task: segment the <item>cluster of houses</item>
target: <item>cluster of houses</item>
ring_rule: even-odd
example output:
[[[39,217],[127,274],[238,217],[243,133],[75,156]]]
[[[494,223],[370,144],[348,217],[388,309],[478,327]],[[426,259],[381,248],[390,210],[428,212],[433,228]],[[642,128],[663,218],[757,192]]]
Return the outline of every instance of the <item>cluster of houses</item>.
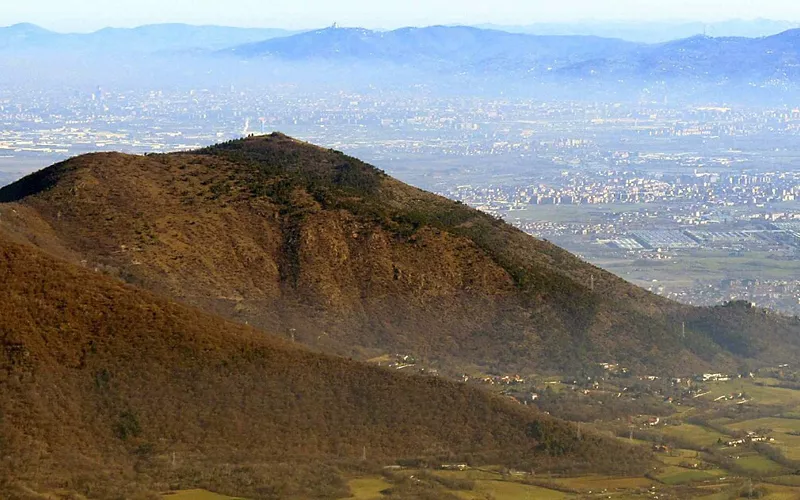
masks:
[[[441,470],[460,471],[465,471],[469,469],[469,466],[466,464],[442,464],[440,467]]]
[[[512,399],[516,402],[525,405],[527,405],[534,402],[540,398],[539,394],[534,392],[521,391],[517,390],[507,390],[502,392],[504,395]]]
[[[737,393],[733,393],[719,396],[713,400],[714,402],[727,401],[737,401],[737,404],[743,404],[749,401],[741,391]]]
[[[394,360],[390,362],[388,366],[395,369],[400,370],[415,366],[417,362],[416,358],[412,355],[400,354],[395,354]]]
[[[525,384],[525,379],[517,375],[505,375],[503,376],[488,376],[477,379],[482,383],[489,385],[504,385],[508,386]],[[462,381],[468,382],[471,378],[465,374],[462,377]]]
[[[734,376],[727,375],[720,373],[703,373],[695,376],[695,380],[699,382],[722,382],[731,380]]]
[[[602,363],[598,363],[604,370],[612,374],[627,374],[629,370],[625,367],[621,367],[616,363],[608,363],[604,362]]]
[[[652,417],[648,419],[647,424],[649,426],[653,427],[658,425],[662,422],[661,421],[660,417]]]
[[[638,415],[636,416],[629,416],[629,423],[633,426],[639,426],[639,428],[654,427],[661,425],[665,425],[668,423],[657,416]],[[656,451],[663,451],[661,450],[653,450]]]
[[[766,442],[773,442],[776,440],[774,438],[769,436],[759,435],[753,431],[749,431],[746,436],[725,442],[725,445],[729,447],[736,447],[747,444],[751,443]]]
[[[392,356],[387,355],[386,357],[375,358],[374,362],[381,366],[385,363],[388,368],[397,370],[414,371],[422,375],[425,375],[438,377],[439,373],[438,369],[422,367],[417,366],[418,361],[413,355],[405,354],[395,354]]]

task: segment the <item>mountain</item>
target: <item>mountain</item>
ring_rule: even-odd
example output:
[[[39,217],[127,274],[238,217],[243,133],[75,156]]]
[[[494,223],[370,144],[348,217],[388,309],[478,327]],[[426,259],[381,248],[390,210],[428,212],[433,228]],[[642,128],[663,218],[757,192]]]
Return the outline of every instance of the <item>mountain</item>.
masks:
[[[300,82],[312,89],[364,91],[373,87],[395,90],[421,84],[437,95],[479,94],[561,99],[636,99],[644,93],[666,93],[674,100],[788,102],[798,92],[797,63],[800,50],[794,30],[760,38],[694,36],[668,42],[648,44],[595,36],[517,33],[463,26],[435,26],[381,31],[335,27],[300,33],[282,31],[168,24],[126,29],[105,29],[89,34],[58,34],[28,24],[0,28],[0,65],[14,70],[0,73],[0,80],[8,85],[115,86],[129,88],[150,88],[154,86],[221,86]],[[741,29],[732,24],[719,33],[747,33],[746,22]],[[779,25],[767,23],[758,32],[768,33]]]
[[[48,256],[27,245],[16,244],[0,230],[0,426],[0,498],[155,498],[154,492],[177,488],[204,488],[255,499],[290,498],[344,498],[349,494],[341,475],[347,471],[370,469],[402,459],[469,461],[550,470],[638,471],[647,464],[647,454],[613,439],[578,433],[570,425],[483,391],[433,377],[410,376],[344,359],[315,354],[285,340],[162,299],[98,273]],[[603,460],[612,452],[616,461]]]
[[[358,28],[342,28],[334,27],[236,47],[227,51],[241,57],[273,57],[286,60],[311,60],[316,59],[346,61],[374,60],[404,65],[427,63],[441,66],[475,66],[491,64],[498,60],[511,60],[520,65],[528,65],[539,70],[550,64],[566,64],[631,50],[637,45],[619,40],[582,36],[563,37],[559,36],[535,36],[461,26],[433,26],[422,28],[405,28],[392,31],[374,31]]]
[[[762,19],[752,20],[731,20],[711,23],[667,21],[657,22],[624,22],[620,21],[614,22],[554,23],[538,23],[527,25],[479,25],[478,28],[493,29],[515,33],[522,33],[538,35],[576,35],[615,38],[642,43],[662,43],[705,34],[716,37],[747,37],[754,38],[768,36],[799,27],[797,22]]]
[[[654,46],[645,46],[630,54],[584,62],[572,67],[564,68],[562,72],[575,75],[577,69],[584,76],[594,75],[599,78],[607,76],[652,80],[663,79],[681,79],[748,84],[755,82],[790,85],[795,84],[800,73],[800,29],[794,29],[772,36],[755,39],[736,37],[715,38],[703,36],[697,36]]]
[[[204,50],[216,50],[271,38],[285,36],[296,33],[286,30],[272,29],[239,28],[216,26],[198,26],[182,24],[163,24],[149,25],[133,28],[107,28],[91,33],[56,33],[31,24],[18,24],[0,29],[0,50],[25,50],[36,49],[60,52],[71,51],[83,51],[109,53],[149,53],[163,51]]]
[[[11,26],[0,28],[0,49],[20,47],[33,47],[52,43],[59,35],[57,33],[46,30],[38,26],[28,23],[19,23]]]
[[[280,29],[239,28],[216,26],[197,26],[182,24],[157,24],[128,29],[114,28],[106,28],[88,35],[86,42],[97,46],[111,47],[115,50],[122,50],[126,47],[142,52],[150,52],[170,50],[185,50],[189,49],[214,50],[246,43],[291,35],[297,32]]]
[[[798,90],[797,66],[800,49],[795,29],[760,38],[696,36],[662,43],[648,44],[584,35],[538,35],[456,26],[434,26],[425,28],[408,28],[386,32],[378,32],[361,29],[330,28],[231,48],[220,52],[246,61],[263,60],[278,63],[290,62],[318,68],[334,74],[338,71],[351,72],[355,79],[369,81],[387,73],[397,72],[397,80],[456,86],[469,86],[513,93],[561,95],[559,89],[569,95],[592,95],[616,98],[627,95],[637,95],[644,89],[660,86],[677,95],[712,95],[714,99],[734,98],[742,94],[765,94],[758,89]],[[417,69],[417,74],[405,75],[402,70]]]
[[[745,365],[790,360],[800,352],[800,322],[736,303],[712,308],[691,308],[660,298],[477,210],[404,184],[354,158],[275,134],[225,143],[195,152],[140,156],[102,153],[77,157],[34,174],[0,190],[0,227],[20,242],[28,242],[49,253],[224,317],[291,337],[318,350],[364,359],[395,353],[414,355],[424,365],[454,375],[464,371],[543,373],[585,370],[592,363],[617,362],[637,372],[687,374],[708,369],[746,369]]]

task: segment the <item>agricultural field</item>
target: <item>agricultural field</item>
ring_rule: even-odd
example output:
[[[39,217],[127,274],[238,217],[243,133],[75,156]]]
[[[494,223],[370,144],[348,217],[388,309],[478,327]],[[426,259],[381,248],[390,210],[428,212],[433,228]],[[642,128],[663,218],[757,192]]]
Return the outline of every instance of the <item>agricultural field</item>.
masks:
[[[382,492],[391,487],[391,484],[387,482],[382,478],[378,477],[372,477],[368,478],[360,478],[351,480],[348,484],[352,494],[351,498],[355,500],[367,500],[378,499],[382,497]]]
[[[670,437],[678,437],[691,442],[700,447],[712,446],[720,440],[725,440],[727,436],[711,429],[687,423],[675,426],[665,426],[663,429],[663,435]]]
[[[622,490],[633,490],[652,487],[656,483],[649,479],[642,477],[625,477],[593,476],[583,476],[585,477],[566,478],[554,479],[552,482],[573,490],[585,490],[592,491],[607,490],[611,491]]]
[[[735,379],[730,381],[715,383],[709,386],[709,394],[702,397],[707,401],[712,400],[717,397],[727,395],[733,393],[743,392],[754,404],[763,405],[800,406],[800,391],[791,389],[773,386],[774,382],[768,383],[763,383],[759,380],[743,379]]]
[[[791,433],[796,433],[800,434],[800,419],[775,417],[768,417],[726,424],[731,429],[742,431],[754,431],[759,429],[768,430],[770,435],[776,440],[770,444],[781,450],[786,457],[791,460],[800,460],[800,435]]]
[[[800,419],[792,419],[776,417],[768,417],[732,423],[726,426],[733,429],[746,431],[760,429],[769,429],[773,432],[781,433],[800,432]]]
[[[222,495],[199,489],[194,489],[192,490],[185,490],[166,493],[162,495],[163,500],[244,500],[233,497]]]
[[[743,469],[751,472],[756,475],[773,475],[787,472],[784,468],[775,462],[763,456],[756,453],[748,453],[736,456],[739,457],[735,459],[735,464]]]
[[[487,494],[497,499],[524,499],[559,500],[573,498],[562,492],[558,491],[511,481],[489,480],[482,480],[476,482],[475,490],[470,492],[460,492],[458,496],[465,499],[472,500],[482,500],[487,498]]]
[[[680,485],[695,482],[705,482],[714,481],[726,475],[726,471],[719,469],[700,470],[675,466],[667,466],[654,477],[657,481],[666,485]]]

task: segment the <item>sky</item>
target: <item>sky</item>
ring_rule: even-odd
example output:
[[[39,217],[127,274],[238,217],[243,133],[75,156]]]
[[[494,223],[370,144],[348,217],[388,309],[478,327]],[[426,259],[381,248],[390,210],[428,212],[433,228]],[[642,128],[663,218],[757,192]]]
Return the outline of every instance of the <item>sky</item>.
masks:
[[[318,28],[337,22],[341,25],[374,28],[391,28],[437,24],[482,24],[487,23],[520,25],[538,22],[556,22],[598,20],[662,20],[711,21],[764,18],[777,20],[800,21],[800,1],[795,0],[476,0],[128,0],[0,0],[0,26],[28,22],[59,31],[89,31],[108,26],[126,27],[165,22],[175,22],[252,27],[276,27],[294,29]]]

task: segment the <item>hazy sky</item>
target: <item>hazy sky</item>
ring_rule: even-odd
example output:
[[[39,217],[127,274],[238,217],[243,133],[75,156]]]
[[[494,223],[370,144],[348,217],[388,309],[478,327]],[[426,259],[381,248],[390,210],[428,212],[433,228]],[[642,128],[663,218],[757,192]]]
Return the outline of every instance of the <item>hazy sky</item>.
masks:
[[[53,29],[87,31],[106,26],[132,26],[151,23],[174,22],[244,26],[306,28],[326,26],[336,21],[345,26],[359,26],[375,28],[393,28],[401,26],[460,23],[469,24],[491,23],[508,24],[523,24],[541,21],[610,20],[696,20],[711,21],[738,18],[746,19],[761,18],[800,21],[800,1],[796,0],[446,0],[153,0],[0,0],[0,26],[23,22],[31,22]]]

